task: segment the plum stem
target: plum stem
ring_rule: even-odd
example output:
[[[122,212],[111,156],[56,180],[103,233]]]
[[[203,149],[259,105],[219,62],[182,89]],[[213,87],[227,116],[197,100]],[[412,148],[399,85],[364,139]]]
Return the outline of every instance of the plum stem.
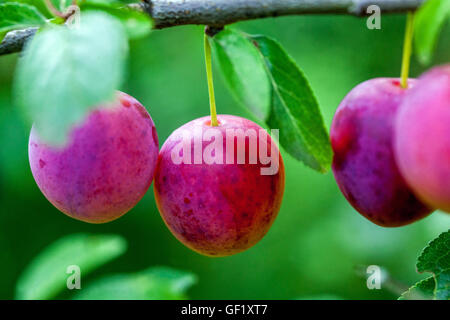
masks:
[[[407,13],[407,18],[405,34],[403,50],[402,66],[401,75],[401,84],[402,88],[407,89],[408,87],[408,80],[410,67],[410,63],[412,51],[412,44],[414,29],[414,15],[411,11]]]
[[[214,92],[213,77],[212,73],[211,52],[211,48],[206,30],[205,29],[204,40],[204,45],[205,59],[207,79],[209,96],[210,111],[211,119],[211,126],[218,126],[215,99]]]

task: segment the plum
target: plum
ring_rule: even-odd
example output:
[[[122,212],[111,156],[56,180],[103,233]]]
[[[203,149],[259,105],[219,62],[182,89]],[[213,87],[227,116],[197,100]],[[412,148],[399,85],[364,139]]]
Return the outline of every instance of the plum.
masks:
[[[154,190],[156,202],[162,218],[169,229],[178,240],[191,249],[201,254],[215,257],[232,255],[252,247],[268,232],[279,211],[284,190],[284,165],[279,150],[269,134],[258,125],[251,121],[240,117],[228,115],[218,115],[219,126],[211,126],[209,117],[199,118],[184,125],[172,133],[162,147],[158,159],[155,175]]]
[[[330,134],[332,147],[334,152],[332,168],[337,183],[344,196],[357,211],[375,224],[386,227],[395,227],[409,224],[428,215],[432,211],[415,196],[407,185],[399,171],[395,161],[393,147],[395,115],[403,98],[408,90],[401,87],[399,79],[379,78],[367,81],[357,86],[347,95],[338,108],[333,120]],[[413,87],[417,82],[411,78],[409,82],[409,87]]]
[[[148,112],[137,100],[122,92],[117,92],[115,101],[95,108],[88,115],[81,124],[70,131],[66,145],[61,147],[50,146],[41,140],[36,129],[32,128],[29,141],[29,160],[32,173],[37,185],[48,200],[62,212],[76,219],[91,223],[104,223],[118,218],[135,206],[147,191],[152,181],[158,154],[158,140],[155,126]]]
[[[399,168],[406,181],[420,199],[432,207],[450,212],[450,64],[444,66],[436,67],[421,76],[416,86],[406,94],[397,116],[395,128],[395,153]]]

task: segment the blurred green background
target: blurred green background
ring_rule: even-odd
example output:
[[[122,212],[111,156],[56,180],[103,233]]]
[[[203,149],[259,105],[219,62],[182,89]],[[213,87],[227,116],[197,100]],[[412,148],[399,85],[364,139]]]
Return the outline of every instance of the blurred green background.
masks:
[[[189,290],[188,297],[195,299],[276,299],[317,298],[324,295],[350,299],[394,299],[399,294],[388,290],[367,290],[365,279],[358,276],[354,269],[358,265],[378,265],[387,269],[393,278],[408,286],[426,276],[415,273],[415,262],[420,250],[433,238],[450,227],[450,216],[437,212],[425,219],[412,225],[394,229],[381,228],[369,222],[352,209],[338,190],[331,172],[322,175],[312,171],[283,152],[286,166],[286,189],[281,211],[269,233],[262,241],[248,251],[227,258],[210,258],[199,255],[186,248],[173,237],[163,223],[155,206],[152,188],[135,208],[119,220],[101,225],[92,225],[74,220],[61,213],[46,200],[35,184],[28,165],[27,144],[29,129],[14,106],[11,94],[13,74],[18,55],[0,56],[0,299],[13,298],[17,279],[26,266],[43,248],[63,236],[78,232],[120,234],[128,241],[128,249],[125,254],[81,280],[87,282],[105,274],[135,272],[158,264],[192,272],[198,276],[198,283]],[[360,82],[375,77],[395,77],[399,76],[405,16],[401,15],[382,16],[382,30],[367,30],[365,19],[339,16],[317,16],[287,17],[240,23],[236,25],[249,33],[261,33],[277,38],[307,75],[319,101],[328,129],[334,112],[344,95]],[[202,27],[186,26],[156,31],[148,37],[131,43],[128,75],[121,89],[140,100],[147,108],[156,124],[161,145],[173,130],[192,119],[206,115],[209,109],[204,65]],[[252,118],[231,97],[216,69],[215,78],[218,113],[234,114]],[[450,34],[448,25],[442,35],[433,64],[438,64],[450,61],[450,41],[441,41]],[[413,61],[412,76],[418,75],[425,69]]]

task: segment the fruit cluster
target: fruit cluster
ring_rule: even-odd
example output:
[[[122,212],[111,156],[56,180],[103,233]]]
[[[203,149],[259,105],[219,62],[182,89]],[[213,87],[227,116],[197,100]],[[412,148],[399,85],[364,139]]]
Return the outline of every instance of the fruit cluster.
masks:
[[[400,79],[380,78],[367,81],[357,86],[347,95],[338,108],[331,127],[331,142],[334,153],[333,170],[338,186],[346,198],[355,209],[372,222],[385,227],[394,227],[409,224],[428,215],[437,208],[450,213],[450,64],[432,69],[417,80],[409,79],[407,88],[402,88]]]
[[[218,115],[218,126],[212,126],[209,117],[194,120],[177,129],[167,140],[160,150],[155,126],[147,110],[135,99],[119,91],[114,102],[94,109],[82,123],[71,131],[68,144],[61,148],[50,146],[41,141],[35,129],[31,131],[29,143],[29,157],[31,169],[38,186],[49,201],[60,210],[73,218],[92,223],[104,223],[118,218],[135,206],[146,192],[154,179],[155,199],[162,218],[174,236],[189,248],[207,256],[225,256],[240,252],[256,244],[268,231],[279,211],[283,195],[285,174],[282,156],[270,135],[254,122],[236,116]],[[450,65],[434,68],[417,80],[409,80],[407,89],[403,88],[399,79],[379,78],[362,83],[349,93],[338,108],[331,127],[331,142],[334,153],[333,171],[340,189],[356,210],[376,224],[387,227],[401,226],[425,217],[435,209],[450,211]],[[266,152],[268,157],[277,162],[277,170],[270,174],[261,173],[269,164],[265,157],[251,158],[251,151],[260,156]],[[197,161],[197,154],[210,156],[209,160]],[[234,132],[229,149],[227,135],[230,130]],[[211,127],[217,130],[205,140],[205,135]],[[194,142],[185,143],[183,135],[187,133]],[[242,149],[244,157],[239,160],[239,153]],[[189,160],[179,162],[177,157]]]
[[[232,149],[228,147],[226,138],[220,141],[217,136],[213,142],[204,139],[208,129],[212,128],[209,117],[201,118],[188,123],[177,130],[169,137],[159,152],[158,136],[151,116],[137,100],[119,91],[115,103],[95,108],[81,125],[71,131],[68,144],[62,148],[50,146],[40,141],[37,131],[32,129],[29,142],[29,159],[32,172],[39,188],[50,202],[61,211],[76,219],[92,223],[104,223],[118,218],[134,207],[145,194],[154,178],[154,190],[157,205],[164,221],[175,237],[191,249],[209,256],[225,256],[240,252],[256,244],[268,231],[279,211],[284,189],[284,166],[279,150],[267,132],[251,121],[235,116],[219,115],[215,133],[224,136],[230,129],[234,132]],[[188,132],[196,143],[190,143],[181,151],[197,154],[195,148],[199,147],[200,155],[207,153],[211,143],[222,144],[220,150],[225,150],[214,163],[200,162],[179,163],[173,160],[174,148],[183,143],[179,132]],[[247,154],[252,142],[256,147],[255,151],[260,154],[262,145],[278,162],[277,172],[268,176],[260,173],[269,164],[261,157],[252,163]],[[243,162],[238,160],[239,151],[245,150]],[[247,136],[248,132],[259,132],[258,136]]]

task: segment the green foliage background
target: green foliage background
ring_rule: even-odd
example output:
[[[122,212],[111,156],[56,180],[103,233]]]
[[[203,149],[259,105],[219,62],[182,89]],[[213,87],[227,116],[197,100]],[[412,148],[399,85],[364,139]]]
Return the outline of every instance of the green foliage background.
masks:
[[[136,273],[153,266],[166,266],[190,272],[198,276],[198,283],[189,290],[188,297],[196,299],[283,299],[333,297],[348,299],[395,299],[401,294],[384,290],[368,290],[365,281],[354,270],[354,266],[374,264],[383,266],[392,277],[408,286],[427,276],[416,274],[415,265],[417,256],[426,243],[450,227],[450,216],[438,212],[413,225],[395,229],[386,229],[373,225],[354,211],[339,192],[331,172],[322,175],[309,169],[283,152],[286,168],[286,189],[283,204],[278,218],[267,236],[252,249],[231,257],[214,259],[201,256],[184,247],[171,235],[163,223],[156,208],[151,187],[144,199],[128,214],[116,221],[102,225],[91,225],[71,219],[56,210],[44,197],[35,184],[28,165],[27,144],[29,130],[12,101],[12,77],[18,55],[0,56],[0,299],[13,298],[18,277],[30,261],[46,246],[65,235],[82,232],[97,234],[111,233],[122,235],[129,244],[125,254],[82,279],[82,285],[112,273]],[[240,23],[239,27],[248,33],[272,36],[281,43],[304,71],[319,101],[327,128],[340,101],[351,88],[370,77],[399,76],[404,25],[404,15],[382,17],[382,30],[367,30],[364,19],[333,16],[288,17]],[[187,26],[152,32],[148,37],[130,42],[129,70],[122,90],[134,96],[146,106],[156,124],[161,145],[172,131],[188,121],[208,113],[208,100],[203,55],[203,27]],[[215,79],[218,112],[251,117],[231,96],[217,72]],[[450,61],[450,42],[440,40],[433,65]],[[414,62],[411,75],[418,76],[424,69]],[[447,25],[441,38],[447,37],[450,31]]]

